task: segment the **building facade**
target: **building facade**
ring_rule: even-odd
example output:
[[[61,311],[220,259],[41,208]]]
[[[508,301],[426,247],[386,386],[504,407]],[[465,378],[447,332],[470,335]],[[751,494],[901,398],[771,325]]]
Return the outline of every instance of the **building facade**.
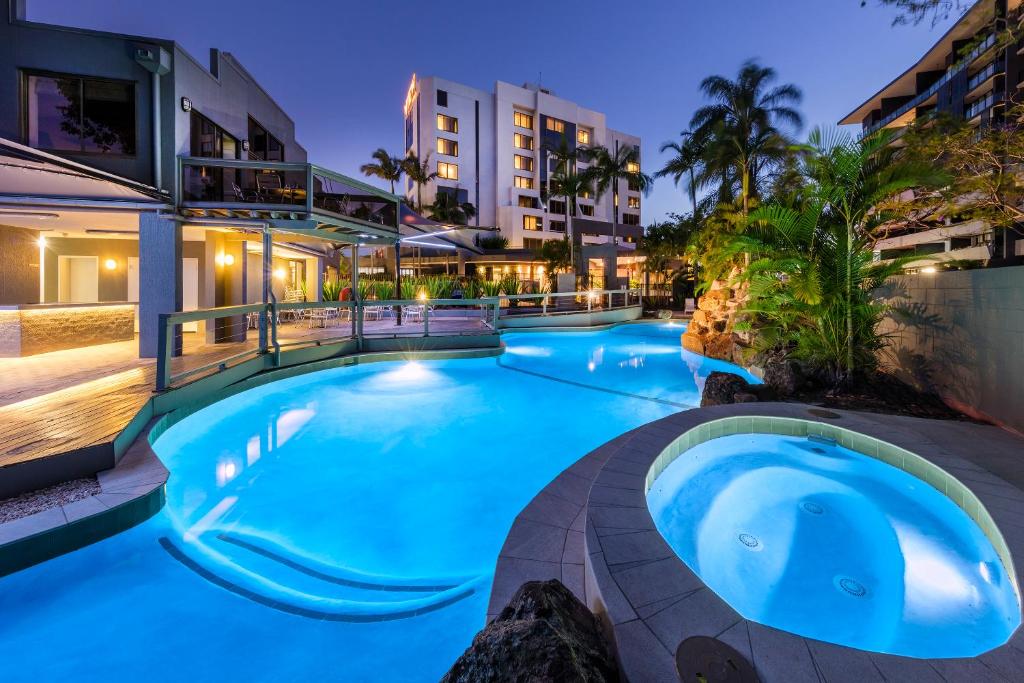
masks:
[[[566,233],[565,200],[546,192],[553,165],[547,150],[564,143],[573,147],[601,145],[611,150],[624,146],[636,147],[639,159],[640,138],[608,128],[605,115],[559,97],[544,88],[529,83],[521,87],[498,81],[492,93],[437,77],[417,78],[414,74],[404,105],[404,150],[426,161],[438,177],[420,189],[408,178],[403,189],[410,203],[429,205],[440,191],[450,193],[475,207],[474,225],[497,227],[513,249],[537,249],[545,240],[562,239]],[[572,221],[577,238],[585,245],[611,244],[614,195],[610,192],[600,197],[590,194],[579,198],[579,212]],[[619,247],[633,248],[642,232],[642,196],[622,178],[615,194],[619,201],[619,222],[615,230]]]
[[[865,135],[886,127],[894,131],[896,145],[901,145],[900,136],[913,121],[935,114],[946,114],[981,128],[1000,124],[1008,107],[1020,102],[1024,79],[1024,11],[1019,0],[979,0],[912,66],[844,117],[839,124],[859,125]],[[952,216],[940,218],[933,227],[898,230],[889,238],[879,241],[876,252],[880,258],[921,254],[931,263],[946,261],[969,261],[996,264],[1017,262],[1024,253],[1024,241],[1017,240],[1013,230],[994,230],[983,221],[958,219]]]
[[[36,205],[23,211],[10,187],[0,187],[0,244],[5,244],[0,283],[0,307],[50,306],[55,315],[67,316],[73,303],[77,320],[87,320],[89,306],[95,306],[95,320],[105,319],[103,310],[118,305],[134,306],[143,355],[154,355],[157,313],[256,302],[262,297],[260,245],[233,229],[223,210],[219,219],[167,219],[184,200],[248,204],[297,195],[291,188],[306,182],[306,151],[296,140],[294,122],[234,56],[212,49],[208,66],[200,63],[173,41],[29,22],[25,0],[0,0],[0,138],[40,153],[40,157],[8,147],[16,165],[47,167],[49,185],[31,188]],[[322,242],[306,246],[282,244],[274,250],[274,291],[280,299],[288,289],[303,289],[316,299],[331,250]],[[51,196],[63,173],[91,178],[89,191],[102,198]],[[194,159],[227,164],[265,164],[261,169],[205,166]],[[224,339],[222,330],[200,330],[210,342]],[[118,196],[129,192],[154,201],[118,201]],[[150,306],[145,303],[147,288],[153,295]],[[285,164],[299,164],[295,170],[283,170]],[[178,257],[167,259],[167,248]]]

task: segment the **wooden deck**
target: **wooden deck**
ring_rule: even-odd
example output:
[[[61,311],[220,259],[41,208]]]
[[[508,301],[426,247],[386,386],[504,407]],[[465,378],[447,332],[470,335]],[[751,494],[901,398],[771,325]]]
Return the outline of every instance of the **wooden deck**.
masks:
[[[48,353],[26,358],[0,358],[0,500],[26,490],[19,480],[51,479],[51,483],[89,475],[113,465],[113,442],[153,394],[157,369],[154,359],[138,359],[135,340]],[[175,374],[233,356],[247,349],[256,350],[255,331],[250,331],[248,341],[210,345],[190,334],[185,334],[183,355],[172,362]],[[352,329],[346,320],[321,329],[303,321],[279,326],[278,342],[289,347],[347,337]],[[469,334],[489,331],[478,318],[439,318],[430,322],[430,335]],[[422,336],[422,322],[398,325],[392,320],[364,322],[365,336]]]

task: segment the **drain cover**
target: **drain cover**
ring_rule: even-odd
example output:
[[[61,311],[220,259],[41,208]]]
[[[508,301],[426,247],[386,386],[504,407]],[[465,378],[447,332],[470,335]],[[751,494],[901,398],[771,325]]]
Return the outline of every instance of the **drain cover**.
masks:
[[[737,537],[741,543],[749,548],[757,548],[760,544],[759,540],[754,536],[750,534],[746,533],[742,533]]]
[[[821,515],[825,512],[824,507],[817,503],[810,501],[805,501],[800,504],[801,509],[805,512],[809,514],[816,515]]]
[[[854,597],[865,597],[867,593],[866,587],[854,579],[843,576],[837,576],[834,582],[837,588],[843,592]]]
[[[740,653],[722,641],[707,636],[696,636],[684,640],[679,646],[676,653],[676,664],[680,679],[685,683],[759,683],[759,679],[753,667]]]

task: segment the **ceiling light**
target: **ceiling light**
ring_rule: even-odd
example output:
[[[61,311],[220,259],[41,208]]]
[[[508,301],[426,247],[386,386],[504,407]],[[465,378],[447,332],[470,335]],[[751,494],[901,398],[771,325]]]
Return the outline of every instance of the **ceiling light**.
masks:
[[[0,211],[0,217],[33,218],[39,220],[50,220],[60,218],[59,214],[46,212],[26,211],[5,211]]]

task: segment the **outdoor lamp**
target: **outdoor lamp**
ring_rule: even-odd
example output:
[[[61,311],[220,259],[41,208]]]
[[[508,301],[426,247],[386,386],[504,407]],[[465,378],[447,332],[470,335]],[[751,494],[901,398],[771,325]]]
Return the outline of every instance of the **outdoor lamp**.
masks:
[[[117,268],[117,264],[116,260],[112,258],[105,259],[104,265],[106,269],[112,271]]]
[[[278,268],[273,271],[274,277],[280,280],[283,280],[285,276],[285,270],[282,268]]]

